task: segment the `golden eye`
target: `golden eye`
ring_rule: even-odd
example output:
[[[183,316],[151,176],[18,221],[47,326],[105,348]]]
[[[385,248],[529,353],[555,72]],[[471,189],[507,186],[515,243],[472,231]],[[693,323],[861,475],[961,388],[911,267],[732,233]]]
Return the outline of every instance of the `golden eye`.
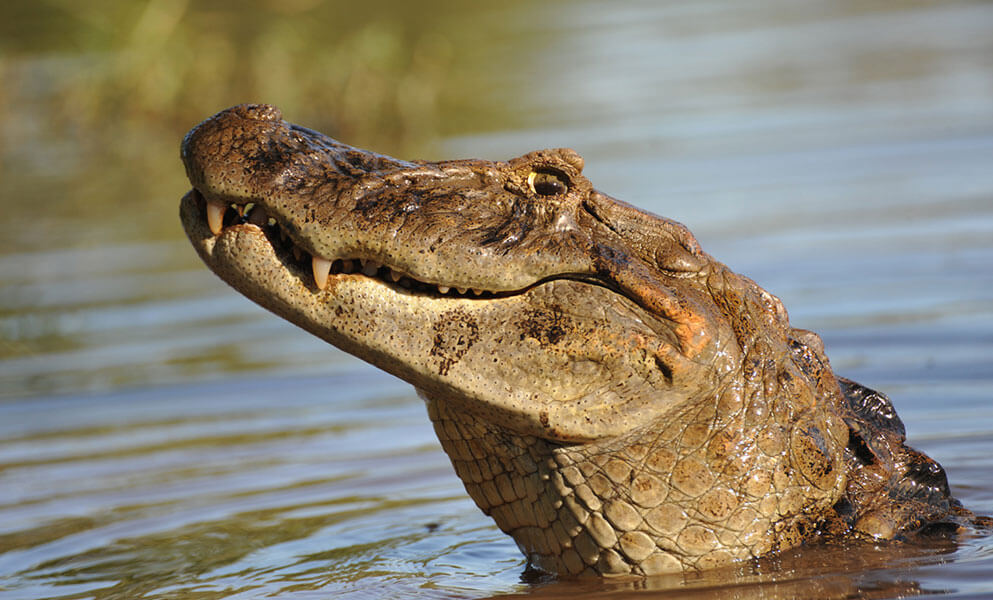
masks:
[[[568,189],[568,179],[564,174],[556,170],[545,168],[540,168],[530,172],[527,179],[529,188],[537,195],[546,196],[551,196],[565,193]]]

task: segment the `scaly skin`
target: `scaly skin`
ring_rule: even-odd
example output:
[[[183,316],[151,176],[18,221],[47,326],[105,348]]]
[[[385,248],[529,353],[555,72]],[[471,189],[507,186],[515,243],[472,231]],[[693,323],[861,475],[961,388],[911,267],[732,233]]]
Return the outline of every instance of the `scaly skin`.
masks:
[[[472,498],[519,545],[532,567],[560,574],[652,574],[710,567],[787,548],[818,537],[894,538],[932,524],[964,522],[969,516],[949,495],[940,465],[904,445],[902,427],[886,397],[833,375],[816,334],[791,328],[780,300],[705,254],[684,226],[625,205],[593,189],[574,150],[537,151],[506,162],[481,161],[407,162],[363,151],[283,121],[277,108],[247,104],[220,113],[189,132],[181,153],[194,189],[182,201],[181,214],[187,233],[206,265],[247,297],[335,345],[413,384],[424,398],[439,438]]]

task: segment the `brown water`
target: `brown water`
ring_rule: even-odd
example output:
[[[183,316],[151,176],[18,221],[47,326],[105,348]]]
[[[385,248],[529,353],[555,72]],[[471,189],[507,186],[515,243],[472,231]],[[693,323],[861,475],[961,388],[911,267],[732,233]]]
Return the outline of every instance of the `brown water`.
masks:
[[[0,4],[0,383],[0,598],[476,598],[499,595],[551,597],[832,598],[940,595],[961,598],[993,597],[993,539],[976,535],[924,544],[805,548],[721,571],[632,582],[524,581],[521,554],[465,496],[411,389],[261,311],[216,280],[196,259],[177,224],[178,199],[187,188],[176,151],[182,134],[198,120],[239,101],[268,101],[282,106],[288,118],[339,136],[348,142],[407,157],[510,157],[538,147],[573,146],[587,159],[587,174],[602,191],[688,224],[707,250],[783,298],[795,325],[822,332],[836,371],[890,394],[908,427],[911,443],[944,464],[957,497],[976,511],[993,514],[993,4],[986,2],[508,2],[482,8],[469,3],[391,3],[390,8],[318,2],[13,2]]]

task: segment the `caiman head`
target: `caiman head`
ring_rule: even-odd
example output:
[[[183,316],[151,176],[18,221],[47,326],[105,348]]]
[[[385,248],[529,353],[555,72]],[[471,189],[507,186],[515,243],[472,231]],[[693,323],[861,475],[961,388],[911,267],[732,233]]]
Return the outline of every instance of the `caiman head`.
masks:
[[[404,161],[360,150],[284,121],[274,106],[246,105],[226,110],[196,126],[183,140],[182,157],[193,188],[182,200],[181,215],[187,233],[205,263],[226,282],[257,303],[331,343],[413,384],[426,400],[437,433],[471,496],[517,541],[532,566],[562,573],[654,573],[714,565],[801,543],[844,492],[847,429],[838,409],[842,397],[815,335],[791,328],[780,300],[708,256],[683,225],[641,211],[598,192],[582,174],[583,159],[571,149],[539,150],[508,161]]]

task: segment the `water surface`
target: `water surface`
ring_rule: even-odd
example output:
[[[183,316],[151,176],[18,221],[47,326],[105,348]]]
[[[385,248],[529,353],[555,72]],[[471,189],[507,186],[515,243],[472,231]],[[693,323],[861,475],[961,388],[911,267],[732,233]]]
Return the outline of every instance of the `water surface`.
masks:
[[[947,596],[961,598],[993,596],[993,542],[974,536],[916,544],[804,549],[715,572],[628,582],[562,582],[522,579],[523,561],[515,546],[470,502],[435,439],[423,407],[410,387],[325,345],[240,298],[199,264],[175,217],[186,184],[177,155],[179,139],[194,122],[238,101],[268,101],[283,106],[286,118],[404,158],[476,156],[500,160],[540,147],[572,146],[587,158],[586,173],[600,190],[689,225],[706,250],[784,299],[794,325],[821,332],[836,372],[888,393],[908,427],[910,443],[943,463],[957,497],[976,511],[993,514],[993,5],[983,2],[700,2],[669,5],[649,2],[503,4],[482,9],[454,2],[381,10],[304,0],[287,3],[188,3],[161,0],[88,10],[74,4],[7,3],[1,8],[0,183],[5,232],[0,241],[0,598],[244,598],[569,596],[726,598]]]

